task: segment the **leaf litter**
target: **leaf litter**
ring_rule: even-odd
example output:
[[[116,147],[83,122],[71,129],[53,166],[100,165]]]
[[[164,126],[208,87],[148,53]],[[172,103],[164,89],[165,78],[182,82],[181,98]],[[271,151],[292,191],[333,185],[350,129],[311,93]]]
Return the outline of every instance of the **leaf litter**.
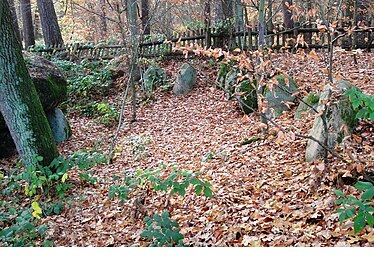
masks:
[[[353,192],[351,187],[337,183],[342,170],[352,171],[352,167],[331,157],[328,167],[322,166],[322,161],[305,164],[304,153],[307,141],[293,136],[289,139],[279,139],[276,130],[270,130],[267,136],[262,136],[259,117],[253,114],[243,116],[235,100],[226,100],[223,91],[213,88],[218,66],[210,66],[207,61],[190,58],[190,62],[199,69],[197,85],[190,94],[181,97],[173,95],[171,91],[157,90],[153,95],[151,101],[137,108],[137,122],[131,123],[131,109],[128,102],[125,111],[126,122],[121,130],[117,143],[115,161],[111,164],[94,167],[92,175],[98,178],[96,185],[87,185],[78,181],[71,190],[73,197],[68,201],[62,214],[42,218],[49,226],[48,232],[57,246],[146,246],[150,243],[139,236],[144,228],[143,218],[169,209],[171,218],[179,223],[181,233],[185,235],[184,243],[189,246],[364,246],[373,246],[374,236],[373,228],[368,227],[357,235],[353,234],[352,223],[339,224],[334,203],[336,198],[332,190],[339,187],[349,194]],[[213,184],[214,198],[208,198],[187,192],[185,196],[172,197],[166,207],[167,195],[147,190],[128,201],[108,200],[108,191],[115,175],[123,178],[126,174],[151,167],[156,168],[160,163],[175,164],[181,168],[200,172],[200,176]],[[89,118],[72,114],[68,117],[73,131],[72,139],[59,145],[60,154],[66,155],[83,148],[92,148],[107,153],[116,127],[107,127]],[[273,55],[273,63],[294,78],[302,89],[315,91],[321,90],[326,79],[324,56],[318,53],[318,59],[307,61],[296,55],[287,53]],[[372,81],[374,74],[372,53],[361,53],[358,66],[353,64],[353,57],[344,53],[335,58],[334,71],[373,96],[374,88]],[[361,122],[353,136],[347,139],[347,144],[366,170],[373,169],[373,123]],[[307,135],[313,123],[313,116],[307,116],[301,120],[293,120],[294,107],[290,111],[277,118],[276,122],[286,129]],[[184,60],[166,60],[160,64],[168,73],[169,78],[174,76]],[[110,102],[120,103],[124,78],[117,81],[118,93],[106,99]],[[247,145],[242,142],[254,137],[260,137]],[[79,174],[71,174],[68,178],[73,180]],[[138,144],[130,142],[138,139]],[[138,201],[141,196],[145,201]]]

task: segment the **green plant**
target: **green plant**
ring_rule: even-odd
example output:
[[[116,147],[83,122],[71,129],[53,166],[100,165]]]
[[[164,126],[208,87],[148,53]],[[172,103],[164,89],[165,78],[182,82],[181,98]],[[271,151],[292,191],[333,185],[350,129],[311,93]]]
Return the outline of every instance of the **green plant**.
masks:
[[[51,246],[54,244],[52,242],[45,238],[47,229],[48,229],[47,225],[40,224],[37,218],[32,215],[32,208],[26,209],[22,209],[18,210],[13,207],[9,207],[7,212],[1,212],[0,221],[0,226],[2,223],[2,230],[0,230],[0,239],[3,246],[9,246],[20,247],[40,245],[43,246]]]
[[[358,119],[369,119],[374,122],[374,96],[369,95],[362,93],[360,89],[354,86],[353,87],[345,91],[344,95],[348,96],[352,104],[354,110],[358,110],[356,117]]]
[[[205,194],[204,196],[213,197],[212,186],[209,182],[205,182],[198,178],[197,177],[197,173],[189,170],[179,170],[176,166],[172,167],[172,171],[169,175],[165,175],[166,167],[165,165],[160,165],[160,167],[153,171],[149,169],[137,171],[134,175],[129,175],[124,178],[123,184],[116,184],[111,186],[109,190],[109,198],[112,199],[117,196],[121,203],[125,200],[129,199],[130,194],[136,194],[145,189],[149,184],[155,191],[168,192],[170,196],[176,194],[184,196],[187,188],[191,185],[197,195]],[[119,176],[115,176],[115,180],[117,180]]]
[[[140,236],[146,238],[153,243],[149,245],[155,247],[170,246],[168,247],[175,246],[183,246],[183,242],[184,236],[180,233],[178,229],[179,225],[177,222],[170,220],[168,212],[164,212],[160,215],[154,214],[152,218],[148,217],[144,217],[145,228],[143,232],[142,232]]]
[[[341,190],[334,190],[335,194],[339,197],[335,204],[343,206],[335,211],[340,214],[338,219],[341,223],[347,219],[353,219],[354,223],[354,233],[356,234],[365,228],[366,224],[372,227],[374,226],[374,219],[373,215],[374,209],[373,204],[374,190],[374,186],[369,182],[365,182],[359,181],[353,186],[360,191],[364,191],[361,195],[361,199],[359,200],[354,196],[350,195],[346,196]]]
[[[12,171],[9,176],[3,176],[0,182],[1,192],[2,199],[11,199],[11,201],[0,201],[0,238],[2,245],[9,246],[51,246],[53,243],[46,238],[47,225],[42,224],[40,221],[41,216],[46,216],[54,214],[60,214],[64,208],[68,191],[73,185],[69,183],[68,170],[75,167],[82,172],[80,178],[92,182],[96,179],[89,176],[90,172],[89,168],[98,163],[106,163],[106,159],[104,155],[96,152],[76,152],[65,159],[61,157],[54,159],[49,166],[41,166],[42,157],[34,157],[34,163],[23,168],[19,167]],[[17,194],[23,192],[25,194]],[[30,204],[32,206],[27,208]]]

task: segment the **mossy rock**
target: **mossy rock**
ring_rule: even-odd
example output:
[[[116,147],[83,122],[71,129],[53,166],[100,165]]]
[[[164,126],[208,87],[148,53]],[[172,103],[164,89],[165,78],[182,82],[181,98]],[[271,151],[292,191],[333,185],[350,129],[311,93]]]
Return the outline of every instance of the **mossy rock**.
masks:
[[[227,75],[231,68],[231,65],[230,65],[226,63],[222,63],[220,66],[215,83],[216,88],[219,89],[224,89],[225,87],[225,80]]]
[[[238,84],[235,90],[235,96],[236,98],[239,102],[240,107],[245,115],[253,112],[252,108],[254,110],[258,109],[258,105],[256,87],[256,81],[255,79],[249,80],[251,79],[246,79]]]
[[[144,85],[147,93],[154,91],[153,90],[153,88],[155,84],[161,84],[165,82],[167,77],[166,73],[164,69],[158,66],[150,66],[145,72],[143,77],[144,81]]]
[[[309,93],[309,95],[303,98],[303,102],[300,102],[300,103],[297,109],[296,109],[294,118],[296,119],[300,119],[301,118],[305,115],[311,112],[313,112],[313,107],[315,110],[317,106],[319,101],[319,94]],[[312,106],[312,109],[311,107],[309,106]]]
[[[287,111],[290,109],[283,103],[289,102],[293,102],[296,98],[292,94],[298,91],[298,87],[294,80],[291,77],[283,75],[278,75],[274,77],[278,83],[274,88],[274,90],[271,90],[265,87],[265,95],[269,111],[274,113],[273,117],[276,117],[282,114],[283,111]],[[288,83],[287,85],[286,80]]]
[[[58,106],[59,104],[67,99],[67,82],[65,77],[62,72],[58,67],[48,60],[39,56],[37,56],[28,52],[23,52],[24,59],[27,61],[27,67],[29,71],[30,75],[40,99],[44,110],[47,111],[52,109]]]

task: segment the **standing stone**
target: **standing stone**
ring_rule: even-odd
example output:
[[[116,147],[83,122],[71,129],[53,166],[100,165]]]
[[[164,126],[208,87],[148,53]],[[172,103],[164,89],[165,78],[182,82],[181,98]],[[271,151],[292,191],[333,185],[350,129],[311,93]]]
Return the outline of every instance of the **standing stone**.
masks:
[[[237,80],[239,71],[236,69],[232,69],[226,74],[225,83],[224,89],[226,96],[227,99],[231,99],[237,85]]]
[[[65,116],[61,110],[62,109],[56,108],[52,110],[51,110],[46,113],[54,138],[57,143],[60,143],[69,139],[71,135],[71,128]]]
[[[184,95],[188,93],[196,83],[197,79],[197,72],[195,68],[188,63],[184,63],[177,74],[175,82],[173,89],[173,92],[177,95]]]
[[[342,142],[343,138],[350,134],[353,127],[357,124],[357,120],[355,118],[356,113],[353,108],[349,99],[344,96],[342,90],[333,90],[332,86],[328,84],[324,87],[324,91],[320,95],[320,101],[317,107],[318,112],[325,110],[326,119],[328,134],[328,139],[327,143],[328,147],[333,149],[337,144]],[[324,149],[316,142],[308,140],[305,157],[307,162],[311,162],[324,156]],[[324,124],[321,116],[318,116],[315,120],[309,135],[321,142],[324,143],[326,139],[326,134]],[[329,101],[331,97],[335,98],[333,101]],[[330,102],[325,106],[326,101]]]

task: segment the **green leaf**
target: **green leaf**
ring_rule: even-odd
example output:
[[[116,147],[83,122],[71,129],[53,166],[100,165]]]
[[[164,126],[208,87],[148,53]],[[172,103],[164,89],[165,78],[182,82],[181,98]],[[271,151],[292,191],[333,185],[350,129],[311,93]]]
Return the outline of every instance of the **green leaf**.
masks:
[[[365,228],[366,224],[363,214],[360,214],[356,216],[354,220],[354,233],[356,234]]]
[[[367,213],[365,214],[366,220],[369,226],[373,227],[374,225],[374,216],[369,213]]]
[[[202,191],[203,188],[202,185],[196,185],[195,188],[195,193],[198,195],[200,195]]]
[[[357,190],[361,190],[361,191],[373,188],[373,185],[369,182],[358,181],[354,186]]]
[[[347,209],[346,211],[346,215],[348,218],[352,218],[355,214],[356,210],[355,208],[350,208],[352,209]]]
[[[345,222],[343,221],[346,220],[348,218],[345,212],[342,212],[339,216],[339,222],[341,223]]]
[[[340,190],[335,189],[334,192],[337,196],[344,197],[345,197],[344,193]]]
[[[205,187],[204,190],[204,195],[207,197],[213,197],[213,193],[211,189],[207,187]]]
[[[362,194],[361,199],[364,200],[369,200],[373,199],[374,195],[374,187],[373,187],[369,189]]]

